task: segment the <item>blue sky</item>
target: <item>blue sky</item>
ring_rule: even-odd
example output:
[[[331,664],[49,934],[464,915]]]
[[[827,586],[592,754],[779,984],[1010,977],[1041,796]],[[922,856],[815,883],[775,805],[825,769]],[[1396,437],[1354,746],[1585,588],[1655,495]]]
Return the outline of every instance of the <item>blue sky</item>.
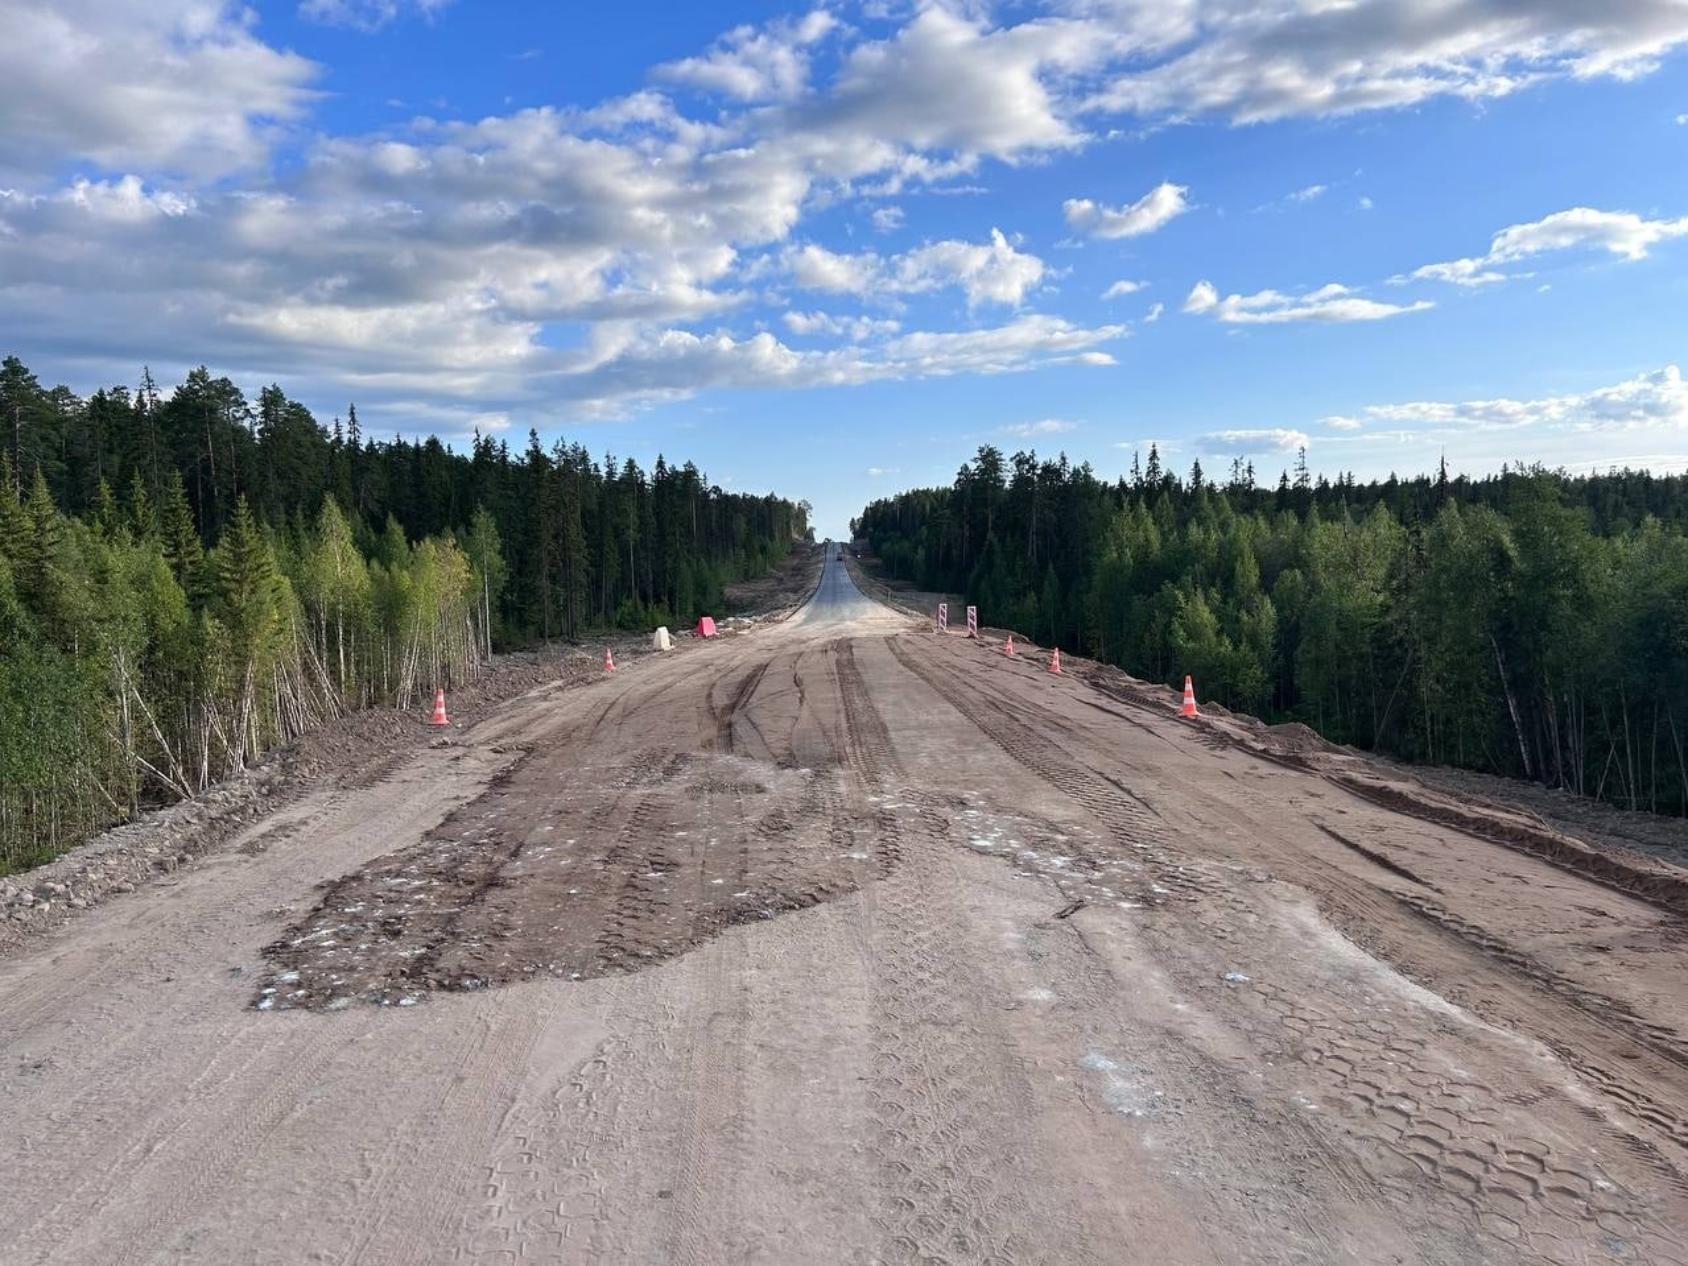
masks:
[[[463,439],[477,427],[522,445],[529,427],[641,460],[695,459],[718,483],[809,498],[833,535],[872,496],[947,480],[980,443],[1063,451],[1112,477],[1153,440],[1173,465],[1222,472],[1240,454],[1271,480],[1304,443],[1314,469],[1372,476],[1449,464],[1476,473],[1508,461],[1688,467],[1688,392],[1678,371],[1688,302],[1688,5],[1679,0],[1444,0],[1078,0],[831,5],[483,4],[467,0],[295,0],[246,8],[210,0],[0,2],[0,346],[80,390],[136,379],[144,362],[166,383],[201,361],[250,389],[275,380],[327,419],[355,400],[368,430]]]

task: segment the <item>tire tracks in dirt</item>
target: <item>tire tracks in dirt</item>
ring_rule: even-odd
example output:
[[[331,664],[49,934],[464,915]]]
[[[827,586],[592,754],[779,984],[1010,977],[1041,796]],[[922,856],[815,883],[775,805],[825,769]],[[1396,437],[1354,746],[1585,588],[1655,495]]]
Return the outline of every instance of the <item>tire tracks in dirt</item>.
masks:
[[[1569,1161],[1555,1160],[1556,1185],[1527,1180],[1526,1169],[1548,1155],[1497,1128],[1498,1122],[1473,1109],[1473,1101],[1498,1093],[1491,1087],[1460,1084],[1424,1063],[1425,1041],[1388,1030],[1377,1040],[1378,1018],[1347,1017],[1327,1007],[1317,991],[1254,981],[1251,987],[1270,1015],[1266,1025],[1254,1023],[1256,1043],[1291,1049],[1350,1116],[1364,1122],[1373,1145],[1412,1167],[1400,1172],[1395,1161],[1366,1170],[1377,1189],[1411,1200],[1416,1180],[1425,1179],[1490,1235],[1515,1244],[1567,1234],[1577,1225],[1611,1223],[1626,1228],[1625,1243],[1646,1244],[1654,1260],[1673,1261],[1668,1236],[1636,1193],[1623,1191],[1603,1173]],[[1107,828],[1114,838],[1158,864],[1157,882],[1179,896],[1178,918],[1223,934],[1248,907],[1226,875],[1216,868],[1180,859],[1141,801],[1113,779],[1085,765],[1053,740],[1041,707],[1019,694],[1012,696],[1019,714],[948,665],[923,657],[903,637],[887,643],[893,655],[1017,762],[1051,784]],[[1349,914],[1338,921],[1353,926],[1355,911],[1371,907],[1376,924],[1389,925],[1388,910],[1376,901],[1407,902],[1397,890],[1326,881],[1309,885],[1325,905],[1339,889],[1350,899],[1331,903]],[[1673,1188],[1681,1177],[1650,1145],[1628,1132],[1606,1129],[1613,1142],[1634,1154]],[[1639,1112],[1632,1093],[1617,1100],[1634,1117],[1674,1134],[1679,1123],[1664,1109]],[[1515,1218],[1499,1211],[1514,1191],[1520,1193]],[[1589,1078],[1597,1089],[1611,1090],[1610,1074]],[[1573,1051],[1566,1062],[1582,1071]]]
[[[851,799],[869,825],[875,871],[864,913],[875,969],[872,979],[872,1079],[869,1094],[879,1138],[880,1192],[876,1217],[883,1239],[876,1259],[891,1263],[987,1263],[997,1266],[1042,1260],[1090,1261],[1089,1249],[1052,1247],[1066,1238],[1053,1228],[1072,1225],[1072,1219],[1040,1206],[1036,1184],[1020,1171],[1026,1140],[1002,1133],[1002,1122],[1037,1120],[1029,1088],[1005,1037],[969,1004],[985,992],[966,948],[971,938],[967,916],[958,908],[949,819],[943,806],[904,785],[906,774],[856,661],[856,642],[838,641],[830,647],[845,724],[846,763],[852,775]],[[1027,1235],[1029,1227],[1040,1226],[1048,1237],[1039,1243]]]

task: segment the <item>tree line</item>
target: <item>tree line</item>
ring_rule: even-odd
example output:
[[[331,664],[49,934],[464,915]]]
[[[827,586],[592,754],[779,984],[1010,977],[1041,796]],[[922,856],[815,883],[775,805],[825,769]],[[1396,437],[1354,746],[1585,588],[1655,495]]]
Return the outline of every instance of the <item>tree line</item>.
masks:
[[[1301,720],[1332,740],[1398,756],[1525,778],[1632,808],[1688,815],[1688,478],[1624,470],[1578,477],[1523,466],[1481,479],[1435,475],[1367,482],[1310,476],[1303,453],[1274,486],[1257,487],[1252,466],[1238,459],[1222,482],[1207,477],[1197,462],[1185,479],[1164,468],[1156,448],[1117,482],[1099,480],[1089,466],[984,447],[946,488],[909,491],[868,505],[853,526],[894,575],[931,590],[965,593],[987,621],[1172,685],[1193,673],[1203,696],[1275,721]]]
[[[478,435],[465,455],[434,439],[377,441],[362,435],[354,407],[327,427],[273,386],[252,407],[234,384],[199,368],[167,396],[144,374],[139,389],[106,388],[82,400],[64,387],[46,388],[13,356],[0,361],[0,420],[9,432],[0,451],[0,872],[41,861],[148,804],[192,795],[332,717],[382,701],[408,707],[478,671],[497,645],[678,622],[720,608],[726,583],[765,572],[808,532],[806,504],[712,487],[695,467],[593,459],[583,446],[559,441],[547,451],[531,431],[523,454]]]

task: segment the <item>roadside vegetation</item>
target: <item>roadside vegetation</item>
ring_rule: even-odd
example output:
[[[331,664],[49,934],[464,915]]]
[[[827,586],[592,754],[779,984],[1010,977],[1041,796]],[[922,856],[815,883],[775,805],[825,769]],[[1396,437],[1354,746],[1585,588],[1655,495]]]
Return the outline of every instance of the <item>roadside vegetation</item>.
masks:
[[[1581,477],[1516,468],[1481,481],[1438,475],[1365,483],[1310,478],[1303,455],[1272,487],[1256,487],[1253,469],[1239,460],[1224,483],[1209,481],[1197,463],[1185,479],[1163,468],[1155,448],[1118,483],[1099,481],[1088,467],[985,447],[948,488],[908,491],[869,505],[855,525],[890,574],[926,589],[965,592],[984,620],[1172,685],[1193,673],[1202,696],[1274,720],[1301,720],[1333,740],[1409,759],[1521,777],[1630,808],[1688,815],[1688,479],[1625,471]]]
[[[138,392],[114,387],[81,400],[65,388],[45,389],[18,360],[0,362],[0,874],[44,860],[150,803],[190,796],[338,714],[380,702],[408,706],[477,672],[497,645],[686,621],[720,604],[725,583],[765,573],[807,532],[807,505],[712,488],[695,467],[594,460],[580,444],[543,448],[534,434],[520,456],[478,434],[465,455],[433,439],[376,441],[361,433],[354,408],[327,428],[272,386],[252,406],[229,380],[198,369],[166,397],[146,375]]]

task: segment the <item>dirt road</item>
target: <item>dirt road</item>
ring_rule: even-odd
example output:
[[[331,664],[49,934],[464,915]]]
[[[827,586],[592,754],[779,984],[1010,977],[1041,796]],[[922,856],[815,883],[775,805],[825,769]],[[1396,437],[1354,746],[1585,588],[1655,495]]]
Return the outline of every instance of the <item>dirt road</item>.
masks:
[[[942,638],[863,598],[832,559],[813,602],[790,621],[721,644],[691,646],[584,688],[539,690],[362,789],[306,795],[216,856],[93,911],[0,965],[0,1261],[12,1262],[1397,1263],[1688,1262],[1688,959],[1681,916],[1527,855],[1381,806],[1322,777],[1248,754],[1222,732],[955,637]]]

